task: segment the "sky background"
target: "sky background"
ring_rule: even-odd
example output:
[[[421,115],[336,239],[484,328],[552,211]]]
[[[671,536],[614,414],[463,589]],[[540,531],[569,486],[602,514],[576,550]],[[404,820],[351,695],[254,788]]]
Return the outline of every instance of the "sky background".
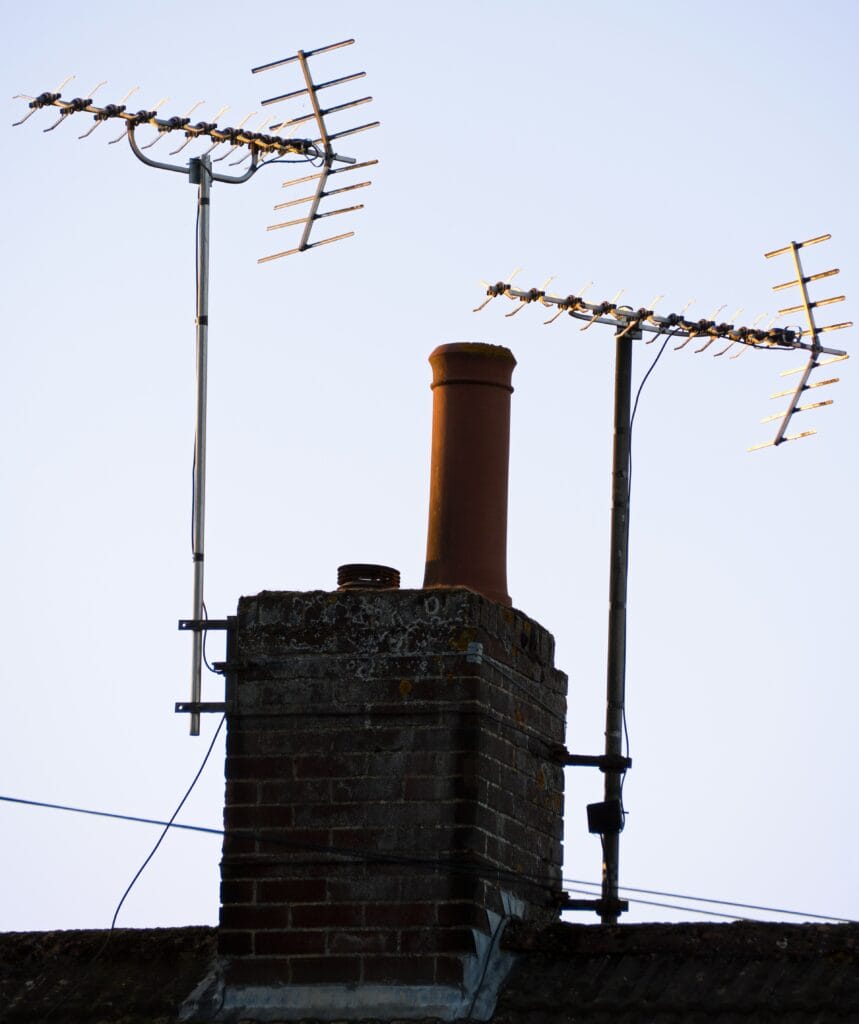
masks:
[[[380,160],[361,212],[328,222],[355,238],[258,267],[256,258],[297,244],[297,233],[266,230],[293,170],[274,165],[243,186],[213,186],[206,602],[213,618],[234,613],[238,597],[265,589],[334,589],[338,564],[365,560],[399,567],[405,588],[422,585],[428,499],[431,407],[429,352],[440,343],[485,340],[515,352],[510,490],[509,588],[514,604],[555,633],[558,666],[570,674],[568,748],[597,754],[603,747],[614,340],[608,327],[581,333],[568,317],[544,328],[545,311],[497,300],[476,316],[482,285],[524,267],[515,283],[564,295],[593,280],[588,299],[621,298],[636,307],[664,294],[656,310],[706,317],[723,304],[745,322],[794,302],[770,287],[793,276],[789,257],[764,261],[763,252],[829,231],[833,241],[808,250],[806,270],[842,269],[814,295],[848,294],[821,323],[854,318],[859,294],[857,4],[843,2],[585,2],[283,3],[92,2],[73,14],[53,0],[4,8],[2,92],[38,94],[76,73],[64,95],[81,95],[105,78],[97,103],[117,102],[135,84],[134,110],[167,95],[166,116],[206,99],[195,119],[232,104],[220,123],[234,124],[266,97],[301,87],[294,67],[252,77],[250,67],[353,36],[357,45],[312,61],[316,81],[364,69],[368,79],[337,91],[339,101],[372,93],[375,103],[343,116],[334,128],[379,119],[382,127],[341,143],[343,153]],[[45,135],[53,113],[43,110],[22,127],[0,131],[6,180],[0,233],[6,294],[2,388],[2,693],[0,794],[166,819],[195,773],[217,721],[208,715],[196,740],[172,704],[188,698],[190,639],[175,624],[191,614],[190,509],[194,379],[194,189],[181,176],[142,167],[109,125],[78,143],[91,120],[82,114]],[[793,421],[818,436],[751,455],[746,448],[773,435],[759,420],[785,406],[768,398],[802,357],[753,351],[734,361],[668,348],[644,389],[634,429],[627,694],[631,757],[621,855],[621,884],[859,919],[856,771],[857,398],[853,362],[837,367],[836,404]],[[157,829],[0,803],[0,930],[105,927]],[[217,922],[219,839],[172,832],[122,908],[121,926],[163,926]],[[565,877],[598,881],[599,841],[587,834],[585,805],[602,797],[598,771],[567,770]],[[223,798],[222,742],[179,820],[219,828]],[[634,904],[627,921],[702,919],[689,913]],[[657,348],[635,345],[636,386]],[[208,676],[203,699],[222,700],[222,680]],[[8,125],[27,110],[19,100],[7,104]],[[853,330],[829,336],[850,350]]]

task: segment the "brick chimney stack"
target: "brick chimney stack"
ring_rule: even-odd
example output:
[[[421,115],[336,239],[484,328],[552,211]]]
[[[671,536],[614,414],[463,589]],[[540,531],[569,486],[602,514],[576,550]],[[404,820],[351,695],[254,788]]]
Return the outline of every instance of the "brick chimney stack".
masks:
[[[430,534],[427,589],[400,591],[395,570],[362,565],[349,567],[337,592],[266,592],[240,600],[228,649],[226,796],[219,943],[221,974],[187,1001],[185,1020],[489,1019],[510,960],[501,950],[500,935],[511,918],[547,923],[558,915],[561,883],[566,676],[554,668],[554,641],[540,625],[508,606],[501,525],[506,519],[506,448],[512,355],[488,346],[447,346],[433,354],[437,394],[433,466],[444,467],[432,487],[462,487],[472,513],[497,512],[486,541],[473,521],[461,527],[452,519],[458,495],[441,496]],[[447,439],[464,440],[469,443],[452,458],[443,449]],[[470,559],[464,537],[476,543],[479,557]],[[480,461],[470,473],[465,454]]]

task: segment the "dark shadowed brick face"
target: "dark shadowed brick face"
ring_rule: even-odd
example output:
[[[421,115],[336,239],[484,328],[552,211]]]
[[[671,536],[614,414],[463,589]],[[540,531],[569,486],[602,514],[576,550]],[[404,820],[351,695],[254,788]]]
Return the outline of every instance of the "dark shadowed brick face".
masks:
[[[459,956],[474,954],[473,928],[490,931],[486,910],[501,911],[501,888],[524,900],[530,920],[547,922],[555,917],[562,851],[563,770],[557,759],[565,734],[566,677],[553,668],[553,639],[539,626],[519,613],[465,590],[267,593],[241,600],[228,680],[227,800],[222,922],[230,934],[223,947],[240,977],[252,977],[254,960],[285,959],[290,981],[435,983],[462,972]],[[466,659],[468,643],[479,643],[495,664]]]

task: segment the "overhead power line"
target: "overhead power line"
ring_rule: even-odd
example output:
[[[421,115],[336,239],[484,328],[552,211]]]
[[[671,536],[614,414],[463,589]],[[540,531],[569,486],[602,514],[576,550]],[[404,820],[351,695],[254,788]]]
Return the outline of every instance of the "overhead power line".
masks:
[[[451,870],[472,874],[490,874],[512,881],[526,882],[545,887],[550,884],[547,879],[536,879],[472,862],[433,859],[390,853],[378,853],[332,845],[299,843],[285,838],[244,830],[233,830],[232,834],[276,845],[330,854],[379,863],[403,863],[428,867],[437,870]],[[700,908],[660,902],[639,898],[646,895],[762,912],[825,921],[859,924],[859,921],[840,915],[827,915],[764,905],[626,886],[619,886],[626,893],[637,893],[640,897],[629,897],[630,902],[704,915],[737,919],[738,915]],[[8,803],[162,827],[222,837],[226,834],[224,829],[190,824],[22,798],[0,794],[0,801]],[[599,889],[601,883],[569,878],[562,878],[564,886],[588,886]],[[589,890],[568,890],[591,895]],[[742,920],[756,920],[745,916]]]

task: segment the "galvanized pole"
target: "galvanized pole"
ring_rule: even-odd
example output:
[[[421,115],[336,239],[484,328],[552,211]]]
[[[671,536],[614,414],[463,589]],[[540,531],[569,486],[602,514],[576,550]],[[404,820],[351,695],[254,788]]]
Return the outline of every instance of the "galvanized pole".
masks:
[[[640,333],[621,327],[617,328],[615,366],[614,428],[610,559],[608,652],[607,661],[607,700],[605,742],[605,755],[616,757],[622,756],[625,693],[626,631],[629,531],[631,382],[632,378],[632,341]],[[602,905],[600,916],[602,924],[616,924],[618,919],[619,831],[609,831],[602,835],[603,848]],[[605,801],[620,805],[623,773],[616,770],[606,770],[605,775]]]
[[[191,160],[189,166],[189,180],[198,185],[196,273],[197,277],[196,312],[196,412],[194,458],[192,524],[193,591],[193,619],[197,626],[193,633],[191,680],[191,702],[197,705],[201,699],[201,675],[202,671],[204,632],[200,626],[204,616],[204,547],[206,460],[207,378],[210,192],[212,178],[211,159],[206,155]],[[200,732],[200,713],[194,710],[190,718],[190,735],[197,736]]]

